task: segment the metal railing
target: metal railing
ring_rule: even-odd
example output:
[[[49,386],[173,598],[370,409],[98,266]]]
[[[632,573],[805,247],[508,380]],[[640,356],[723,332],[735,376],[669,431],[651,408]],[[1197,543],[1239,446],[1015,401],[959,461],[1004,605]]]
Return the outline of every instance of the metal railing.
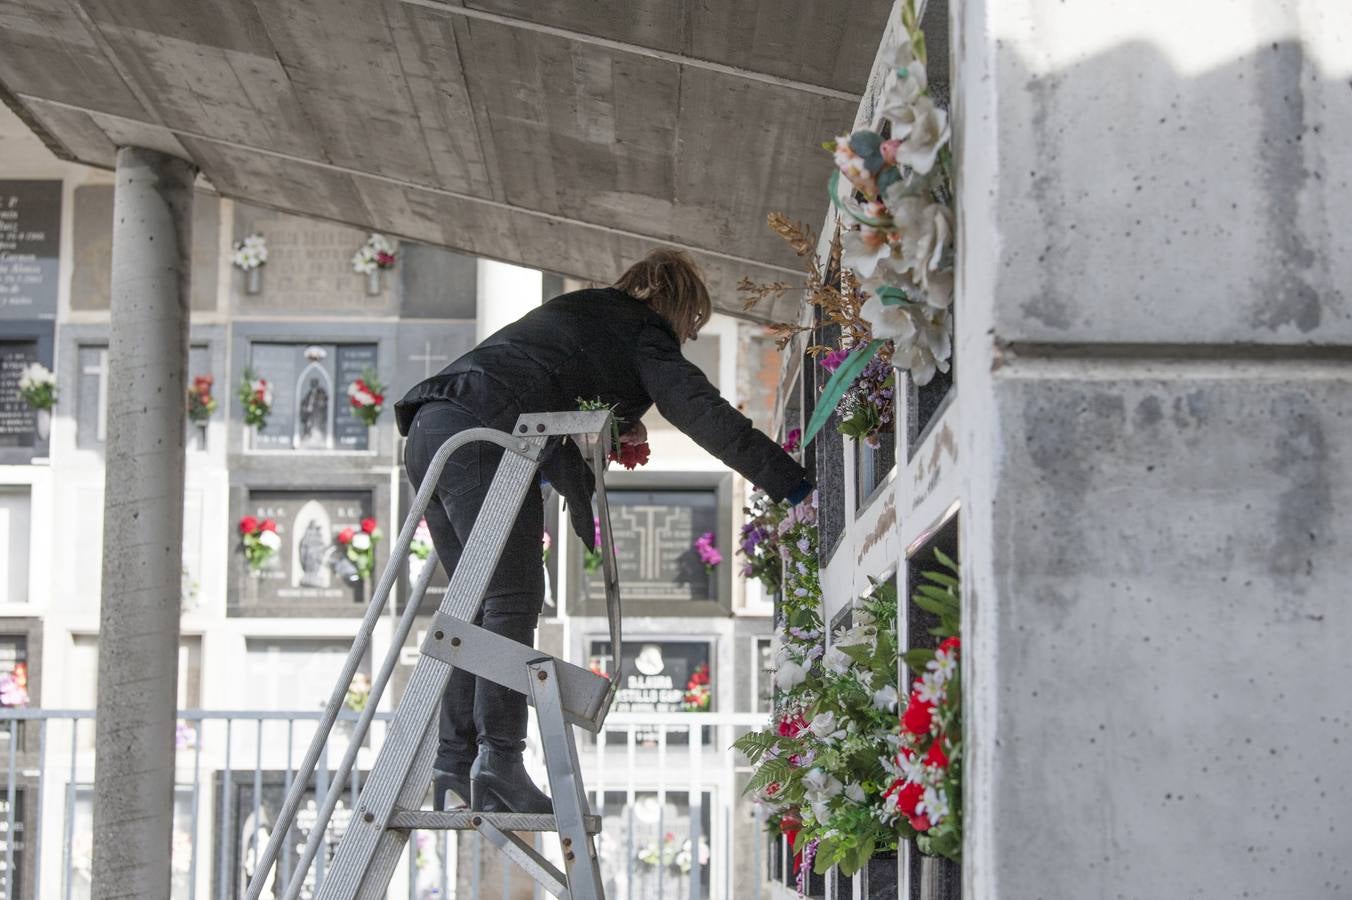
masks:
[[[761,895],[764,851],[752,807],[738,802],[740,759],[729,747],[738,734],[764,723],[763,715],[730,713],[615,713],[597,736],[581,735],[579,750],[592,811],[605,818],[598,844],[608,900],[697,900]],[[322,711],[183,711],[179,713],[171,880],[174,900],[240,899],[295,774],[300,757],[321,720]],[[0,709],[0,753],[7,762],[0,836],[0,900],[79,900],[90,895],[95,713],[87,710]],[[419,833],[414,834],[387,897],[414,900],[492,900],[543,895],[481,844],[478,834]],[[302,810],[288,835],[269,897],[288,879],[312,831],[315,809],[331,786],[332,762],[350,746],[344,738],[359,715],[346,710],[316,769]],[[389,713],[379,713],[360,749],[341,803],[329,825],[301,896],[313,896],[358,797],[363,779],[385,735]],[[543,851],[558,856],[554,835],[540,836]],[[543,768],[531,762],[539,783],[545,783]]]

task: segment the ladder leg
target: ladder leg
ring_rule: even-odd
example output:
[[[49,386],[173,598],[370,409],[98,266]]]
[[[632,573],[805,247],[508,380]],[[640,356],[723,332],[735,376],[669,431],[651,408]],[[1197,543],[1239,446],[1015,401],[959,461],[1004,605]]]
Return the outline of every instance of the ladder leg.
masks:
[[[566,877],[572,900],[604,900],[604,890],[594,842],[585,827],[584,818],[588,810],[572,728],[565,720],[555,660],[550,656],[529,663],[531,686],[550,784],[558,832],[564,856]]]
[[[452,667],[443,661],[423,654],[415,667],[349,825],[318,895],[319,900],[349,900],[356,897],[383,896],[407,836],[389,831],[386,825],[397,806],[417,808],[428,788],[435,749],[437,711]],[[479,609],[489,581],[498,564],[505,541],[535,475],[544,439],[526,438],[522,453],[505,452],[438,611],[471,622]],[[378,883],[380,893],[369,893]]]

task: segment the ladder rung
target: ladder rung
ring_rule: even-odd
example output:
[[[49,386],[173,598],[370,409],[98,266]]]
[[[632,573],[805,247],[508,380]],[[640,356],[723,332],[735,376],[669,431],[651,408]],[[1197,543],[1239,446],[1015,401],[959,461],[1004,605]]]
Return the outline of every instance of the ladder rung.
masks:
[[[431,626],[421,649],[423,653],[526,695],[528,702],[534,702],[528,679],[527,665],[545,657],[539,650],[501,636],[445,613],[439,612],[434,615]],[[611,685],[610,679],[573,664],[554,658],[565,719],[592,732],[598,731],[604,722]]]
[[[539,814],[499,813],[486,813],[463,810],[442,812],[427,810],[396,810],[391,816],[388,827],[397,830],[476,830],[480,818],[505,831],[525,831],[554,832],[558,830],[555,816]],[[586,831],[591,835],[601,831],[601,816],[588,815],[583,817]]]

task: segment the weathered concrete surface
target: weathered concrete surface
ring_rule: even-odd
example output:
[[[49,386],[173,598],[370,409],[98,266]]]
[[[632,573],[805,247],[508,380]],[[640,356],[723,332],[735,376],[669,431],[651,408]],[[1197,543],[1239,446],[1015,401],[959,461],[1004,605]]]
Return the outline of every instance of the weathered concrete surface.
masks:
[[[817,221],[824,203],[822,141],[850,123],[893,0],[808,0],[794,4],[791,16],[770,0],[699,4],[665,0],[452,3],[439,0],[309,0],[260,5],[246,0],[129,4],[95,0],[19,0],[8,5],[0,42],[0,89],[42,129],[53,150],[92,165],[111,166],[114,147],[131,144],[188,156],[223,195],[585,279],[613,280],[630,261],[659,242],[687,247],[710,272],[721,311],[743,314],[733,287],[741,275],[769,282],[800,271],[791,251],[762,224],[774,209],[804,221]],[[795,302],[785,301],[780,318],[791,317]]]
[[[1345,148],[1352,131],[1347,83],[1352,10],[1344,4],[1181,3],[1067,4],[1054,0],[967,0],[954,4],[955,137],[960,179],[959,383],[968,726],[966,896],[981,899],[1332,897],[1352,892],[1345,819],[1352,802],[1352,710],[1348,584],[1352,582],[1352,326],[1346,228],[1352,209]]]
[[[93,865],[93,898],[169,898],[185,460],[185,407],[194,167],[189,163],[149,150],[126,148],[119,151],[113,217],[111,316],[102,593],[99,647]]]

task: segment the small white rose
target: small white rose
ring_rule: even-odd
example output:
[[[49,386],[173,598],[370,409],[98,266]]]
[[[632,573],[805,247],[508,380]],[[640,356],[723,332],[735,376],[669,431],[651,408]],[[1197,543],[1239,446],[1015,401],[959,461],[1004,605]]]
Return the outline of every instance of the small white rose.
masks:
[[[259,543],[265,547],[274,551],[280,548],[281,544],[281,540],[278,534],[272,531],[263,531],[258,537]]]
[[[834,712],[826,711],[817,714],[809,723],[809,730],[819,738],[828,739],[844,732],[837,728],[836,718]]]
[[[777,667],[774,678],[776,687],[783,691],[788,691],[805,681],[807,676],[807,670],[803,665],[791,660],[785,660]]]
[[[352,537],[351,546],[358,551],[365,551],[371,548],[371,540],[369,535],[363,532],[359,532]]]
[[[823,665],[830,671],[836,674],[843,674],[849,670],[853,663],[849,656],[836,646],[833,646],[827,650],[823,659]]]

